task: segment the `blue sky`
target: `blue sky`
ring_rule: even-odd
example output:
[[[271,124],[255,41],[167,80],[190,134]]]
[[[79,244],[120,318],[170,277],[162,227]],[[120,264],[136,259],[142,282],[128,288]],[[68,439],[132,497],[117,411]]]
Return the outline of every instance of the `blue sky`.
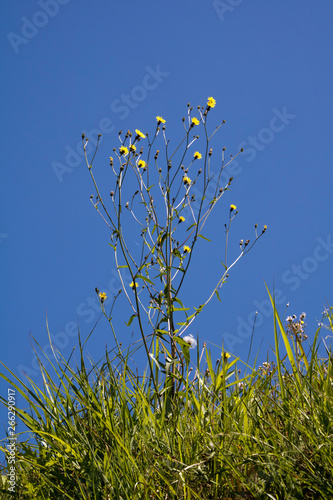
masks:
[[[214,144],[216,150],[226,147],[229,154],[245,148],[235,168],[232,187],[210,218],[205,233],[213,242],[200,242],[183,292],[187,305],[198,305],[207,297],[219,273],[224,250],[224,223],[228,221],[229,205],[233,202],[239,211],[230,235],[230,256],[237,256],[240,238],[253,240],[253,224],[269,226],[266,234],[230,274],[229,282],[221,289],[221,303],[214,298],[190,332],[212,347],[217,358],[223,341],[230,352],[246,360],[250,341],[249,330],[255,310],[259,311],[254,340],[254,353],[261,346],[259,359],[264,360],[273,341],[273,320],[264,283],[277,290],[281,315],[289,301],[288,314],[307,313],[307,333],[312,339],[325,304],[333,304],[331,283],[333,264],[332,193],[332,69],[331,60],[333,3],[327,0],[316,3],[305,0],[275,2],[231,0],[217,2],[197,0],[172,2],[77,2],[73,0],[17,1],[5,3],[1,23],[1,52],[4,70],[2,81],[2,182],[0,236],[2,276],[1,360],[17,375],[22,368],[40,385],[41,381],[32,351],[30,334],[47,347],[46,312],[51,332],[66,358],[77,343],[77,323],[85,339],[99,316],[94,287],[111,291],[119,288],[107,229],[88,200],[94,190],[80,149],[82,131],[92,138],[98,130],[104,133],[94,166],[101,184],[109,190],[108,158],[118,144],[118,129],[154,131],[156,114],[166,118],[169,135],[176,142],[181,130],[181,117],[185,115],[187,102],[205,105],[208,95],[218,102],[211,116],[212,128],[224,118],[227,122]],[[87,345],[87,352],[96,360],[113,342],[108,325],[102,320]],[[124,345],[137,336],[135,325],[124,327],[130,312],[125,302],[119,302],[115,326]],[[2,393],[8,388],[1,382]]]

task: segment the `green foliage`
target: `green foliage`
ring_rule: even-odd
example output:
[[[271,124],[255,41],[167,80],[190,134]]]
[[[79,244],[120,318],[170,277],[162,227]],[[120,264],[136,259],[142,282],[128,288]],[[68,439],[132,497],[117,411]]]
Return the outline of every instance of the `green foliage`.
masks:
[[[196,307],[190,308],[183,304],[182,289],[194,253],[200,240],[212,241],[202,232],[208,217],[230,188],[233,178],[228,176],[228,181],[223,183],[225,169],[242,151],[226,160],[225,147],[216,156],[212,144],[225,120],[211,133],[206,122],[217,102],[212,98],[208,98],[206,106],[198,106],[193,117],[194,110],[188,103],[187,116],[182,119],[183,135],[178,146],[174,146],[168,136],[168,126],[162,117],[156,116],[156,126],[152,137],[136,129],[135,134],[130,131],[124,134],[119,132],[120,147],[113,149],[114,157],[110,157],[111,178],[108,182],[111,196],[104,195],[99,187],[96,179],[100,172],[93,164],[98,148],[98,142],[92,159],[87,158],[86,147],[89,139],[83,136],[83,146],[87,165],[96,193],[90,197],[92,204],[111,231],[111,246],[123,291],[133,312],[126,324],[135,326],[140,334],[147,359],[150,373],[157,393],[153,362],[167,364],[169,368],[165,383],[174,393],[178,374],[183,372],[189,361],[188,347],[182,340],[186,331],[215,295],[220,300],[219,290],[226,281],[232,268],[253,246],[266,230],[266,225],[258,235],[256,223],[254,242],[240,240],[238,255],[232,263],[227,263],[228,239],[231,226],[238,213],[236,205],[231,204],[225,230],[226,237],[224,262],[218,272],[217,282],[212,292]],[[133,245],[133,223],[139,228],[137,239],[141,239],[141,245]],[[124,272],[129,273],[131,279],[130,290],[124,286]],[[152,356],[151,345],[158,341],[158,357]],[[111,325],[112,317],[103,310]],[[217,164],[216,171],[211,170],[213,161]],[[102,302],[108,298],[100,295]]]
[[[318,354],[318,330],[306,360],[302,359],[295,368],[288,356],[283,358],[277,349],[275,363],[267,362],[243,376],[238,373],[245,367],[239,360],[223,352],[214,368],[208,348],[197,349],[198,365],[193,371],[187,362],[183,377],[178,372],[175,397],[170,399],[170,390],[162,382],[158,387],[160,398],[156,397],[154,385],[148,375],[137,377],[128,364],[129,355],[107,352],[103,362],[88,367],[80,344],[80,363],[73,368],[57,353],[57,362],[51,372],[39,361],[44,383],[42,390],[31,381],[25,383],[13,374],[1,376],[26,399],[26,407],[18,409],[19,418],[28,427],[31,436],[24,440],[24,433],[20,436],[16,463],[17,485],[15,498],[24,499],[196,499],[257,498],[288,499],[328,499],[333,497],[333,358],[331,350],[327,348],[327,357],[321,359]],[[2,476],[1,498],[13,498],[6,490],[6,482]],[[168,372],[167,364],[156,363],[157,372]],[[332,312],[327,311],[328,327],[332,333]],[[284,343],[289,342],[281,324]],[[5,441],[1,449],[5,452]]]
[[[238,212],[235,205],[230,205],[228,222],[225,226],[226,239],[224,260],[213,291],[195,307],[187,307],[180,293],[198,240],[210,241],[202,231],[208,216],[230,186],[232,178],[222,187],[220,182],[223,169],[228,165],[223,148],[214,185],[211,164],[213,156],[211,141],[221,125],[209,136],[206,121],[216,101],[209,97],[206,107],[197,107],[200,120],[192,115],[192,108],[188,105],[187,122],[183,119],[184,137],[172,153],[163,118],[158,116],[153,139],[139,131],[119,135],[121,146],[116,153],[118,168],[110,156],[110,165],[115,184],[110,194],[111,202],[104,202],[93,173],[93,163],[97,150],[87,164],[96,192],[91,201],[111,231],[111,244],[122,289],[131,309],[126,325],[140,332],[141,340],[124,351],[112,324],[112,314],[120,292],[112,300],[96,288],[102,311],[110,326],[116,347],[97,363],[87,360],[79,337],[79,361],[67,360],[52,346],[55,361],[44,364],[36,342],[36,354],[43,382],[42,389],[29,379],[21,379],[7,368],[0,376],[26,401],[23,407],[16,407],[16,417],[29,431],[16,433],[15,493],[11,492],[9,479],[10,463],[4,464],[0,478],[1,499],[90,500],[152,499],[156,500],[285,499],[333,499],[333,361],[331,348],[326,347],[326,358],[318,355],[320,329],[316,332],[308,353],[304,349],[303,315],[299,322],[289,318],[285,329],[269,290],[274,314],[275,362],[264,362],[257,370],[221,349],[221,357],[214,366],[209,350],[187,331],[214,295],[221,301],[219,291],[234,266],[267,230],[266,225],[258,235],[256,224],[254,243],[240,240],[238,257],[228,264],[228,242],[231,225]],[[130,217],[138,223],[142,241],[140,253],[133,247],[133,234],[125,235]],[[130,360],[142,346],[147,357],[147,371],[139,375]],[[200,136],[190,137],[194,129],[204,131],[203,154],[190,150]],[[333,332],[333,310],[326,310],[323,327]],[[165,151],[164,167],[155,143],[161,136]],[[201,179],[201,195],[198,201],[192,187]],[[124,272],[129,273],[132,281],[127,288],[124,282]],[[8,435],[1,443],[0,449],[7,453]],[[191,348],[197,346],[195,365],[191,359]],[[140,140],[146,140],[147,147],[137,151]],[[195,174],[196,163],[202,160],[203,166]],[[134,193],[130,174],[137,184]],[[88,141],[83,135],[84,151]],[[281,353],[281,338],[285,355]]]

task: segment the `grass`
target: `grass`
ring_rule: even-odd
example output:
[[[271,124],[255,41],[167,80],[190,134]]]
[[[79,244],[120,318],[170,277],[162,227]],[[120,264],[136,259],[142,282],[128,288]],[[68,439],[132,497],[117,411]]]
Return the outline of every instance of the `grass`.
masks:
[[[16,480],[15,493],[9,492],[8,463],[3,465],[0,485],[1,499],[162,499],[333,499],[333,361],[331,348],[326,347],[325,358],[318,355],[320,328],[316,332],[307,353],[297,327],[297,319],[289,322],[290,329],[284,329],[273,301],[275,338],[274,361],[264,363],[258,368],[251,368],[240,360],[223,352],[219,361],[213,366],[209,350],[204,345],[197,353],[195,367],[190,369],[187,362],[172,375],[167,364],[155,363],[157,394],[150,376],[144,374],[140,376],[130,368],[130,354],[107,352],[102,362],[95,364],[86,359],[80,342],[80,359],[75,366],[57,354],[57,362],[48,370],[40,361],[40,368],[44,383],[42,391],[32,380],[22,380],[8,370],[0,376],[26,400],[26,408],[17,408],[17,418],[27,426],[29,433],[20,435],[16,447]],[[326,310],[325,327],[332,333],[333,310]],[[176,378],[176,393],[171,382],[170,377]],[[6,451],[6,438],[0,449]]]

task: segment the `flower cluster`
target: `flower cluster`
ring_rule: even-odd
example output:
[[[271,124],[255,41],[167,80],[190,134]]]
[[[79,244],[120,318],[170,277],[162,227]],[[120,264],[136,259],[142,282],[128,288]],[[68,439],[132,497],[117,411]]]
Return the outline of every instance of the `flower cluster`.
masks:
[[[290,338],[294,338],[299,341],[302,342],[308,338],[308,336],[304,333],[306,325],[304,319],[305,321],[306,314],[303,312],[300,316],[298,320],[297,319],[296,315],[286,317],[286,333]]]
[[[275,363],[273,362],[263,362],[261,366],[259,366],[259,371],[263,374],[270,374],[273,370],[275,367]]]

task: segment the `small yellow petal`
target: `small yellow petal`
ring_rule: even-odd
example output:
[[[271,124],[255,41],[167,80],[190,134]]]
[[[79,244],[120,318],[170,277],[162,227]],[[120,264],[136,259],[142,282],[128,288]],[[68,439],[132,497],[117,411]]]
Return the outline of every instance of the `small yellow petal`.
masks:
[[[212,97],[209,97],[207,101],[207,106],[211,108],[214,108],[216,104],[216,100]]]
[[[138,136],[142,138],[146,138],[146,135],[141,132],[140,130],[136,129],[135,131],[137,135]]]

